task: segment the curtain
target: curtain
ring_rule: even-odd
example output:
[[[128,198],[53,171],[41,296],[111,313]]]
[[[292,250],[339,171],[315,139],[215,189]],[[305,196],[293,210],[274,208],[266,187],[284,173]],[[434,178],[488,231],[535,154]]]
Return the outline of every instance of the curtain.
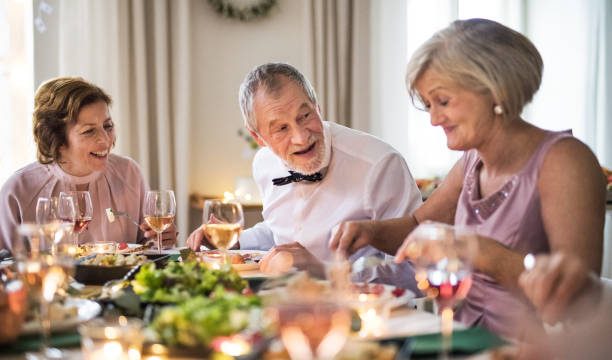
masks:
[[[612,4],[605,0],[590,0],[589,5],[590,16],[593,20],[590,24],[588,38],[590,39],[588,61],[586,128],[585,140],[596,154],[602,166],[612,167],[612,143],[610,139],[612,135],[612,93],[612,38]],[[602,276],[612,278],[612,210],[607,209],[604,233],[604,245],[602,263]]]
[[[165,0],[98,0],[94,1],[60,0],[59,13],[59,66],[61,75],[80,75],[104,88],[113,98],[112,114],[116,122],[118,138],[116,152],[132,157],[140,164],[145,178],[152,189],[174,189],[177,201],[177,228],[188,231],[188,170],[189,158],[188,135],[191,110],[190,97],[191,90],[190,73],[190,2],[186,0],[175,1]]]
[[[311,0],[309,8],[309,18],[311,43],[312,71],[313,77],[312,81],[317,94],[322,114],[324,119],[336,122],[347,126],[351,126],[353,111],[353,91],[355,31],[356,2],[352,0]]]

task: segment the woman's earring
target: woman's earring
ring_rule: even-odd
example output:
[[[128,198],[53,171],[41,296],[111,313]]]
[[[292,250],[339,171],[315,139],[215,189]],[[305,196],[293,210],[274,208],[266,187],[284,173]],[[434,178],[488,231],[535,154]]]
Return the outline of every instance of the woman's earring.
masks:
[[[502,115],[504,113],[503,109],[501,105],[495,105],[493,109],[494,113],[497,115]]]

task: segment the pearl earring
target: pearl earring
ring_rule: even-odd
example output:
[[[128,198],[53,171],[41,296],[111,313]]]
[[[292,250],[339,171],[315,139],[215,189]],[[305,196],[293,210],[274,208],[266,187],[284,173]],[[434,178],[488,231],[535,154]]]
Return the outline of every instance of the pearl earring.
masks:
[[[497,115],[501,115],[505,112],[504,111],[501,105],[495,105],[493,109],[494,113]]]

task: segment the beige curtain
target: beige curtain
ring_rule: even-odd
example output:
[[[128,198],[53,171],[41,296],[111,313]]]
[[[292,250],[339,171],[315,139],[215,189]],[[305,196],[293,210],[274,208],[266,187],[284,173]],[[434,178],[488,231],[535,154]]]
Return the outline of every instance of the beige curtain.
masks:
[[[342,0],[312,0],[309,5],[308,14],[309,31],[311,35],[311,50],[312,62],[311,69],[313,85],[317,92],[323,115],[325,119],[349,126],[353,126],[355,113],[362,114],[360,107],[365,102],[355,102],[361,95],[354,92],[368,76],[356,78],[356,75],[367,75],[368,57],[360,53],[367,51],[367,11],[368,1]]]
[[[152,189],[174,189],[177,200],[177,226],[181,231],[183,240],[188,231],[188,170],[189,158],[188,133],[191,110],[190,95],[191,91],[190,74],[190,2],[186,0],[173,1],[169,0],[93,0],[89,1],[71,0],[60,0],[59,13],[60,75],[81,75],[105,88],[115,100],[111,112],[117,123],[118,140],[116,152],[134,158],[141,166],[144,175]]]

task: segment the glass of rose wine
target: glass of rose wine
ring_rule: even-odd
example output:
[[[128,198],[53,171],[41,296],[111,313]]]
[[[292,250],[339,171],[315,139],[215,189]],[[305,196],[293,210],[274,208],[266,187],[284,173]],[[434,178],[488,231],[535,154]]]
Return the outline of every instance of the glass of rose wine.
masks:
[[[75,206],[76,214],[74,221],[74,228],[73,233],[77,235],[76,240],[77,246],[80,242],[80,237],[87,229],[89,224],[92,220],[93,216],[93,209],[91,197],[89,191],[68,191],[60,193],[60,198],[65,197],[72,197]]]
[[[147,191],[145,197],[145,201],[143,213],[146,223],[157,233],[157,238],[158,252],[161,253],[162,247],[162,233],[170,227],[174,221],[176,213],[176,202],[174,192],[171,190],[157,190],[153,191]]]
[[[236,201],[228,201],[216,199],[204,200],[203,215],[203,229],[208,241],[223,253],[222,257],[223,265],[229,264],[228,253],[228,249],[232,248],[238,241],[239,236],[244,223],[243,209],[240,203]]]
[[[329,286],[323,286],[303,273],[295,276],[288,281],[294,285],[285,287],[279,284],[277,288],[266,287],[267,294],[272,295],[263,298],[266,304],[264,314],[282,342],[291,359],[298,360],[332,359],[342,350],[350,333],[351,321],[351,312],[348,304],[344,298],[342,290]]]
[[[447,358],[451,347],[453,326],[454,308],[467,294],[471,286],[472,262],[477,253],[477,243],[475,237],[466,229],[454,227],[446,224],[434,222],[423,222],[408,237],[409,244],[405,249],[407,257],[412,260],[415,266],[415,275],[418,287],[430,298],[435,298],[438,305],[441,322],[442,343],[441,358]]]

